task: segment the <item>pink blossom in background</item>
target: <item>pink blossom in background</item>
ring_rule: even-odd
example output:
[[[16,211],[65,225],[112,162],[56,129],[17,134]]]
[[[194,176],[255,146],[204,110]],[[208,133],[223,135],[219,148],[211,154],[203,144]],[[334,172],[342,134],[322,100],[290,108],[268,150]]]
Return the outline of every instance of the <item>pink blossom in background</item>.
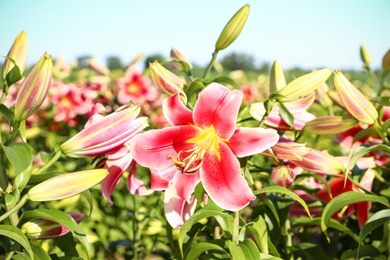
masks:
[[[158,98],[159,94],[158,92],[152,84],[150,78],[146,76],[142,75],[142,74],[137,68],[133,67],[126,73],[126,76],[119,78],[115,81],[116,84],[120,89],[117,97],[119,104],[125,104],[129,102],[132,102],[136,104],[141,104],[145,102],[153,102]]]

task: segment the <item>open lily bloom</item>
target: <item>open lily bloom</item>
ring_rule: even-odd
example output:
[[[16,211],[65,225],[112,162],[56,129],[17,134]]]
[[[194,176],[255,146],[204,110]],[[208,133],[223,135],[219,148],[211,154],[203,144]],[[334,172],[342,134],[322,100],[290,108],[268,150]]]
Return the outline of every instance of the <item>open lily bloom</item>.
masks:
[[[312,104],[315,99],[315,95],[308,95],[308,96],[295,100],[283,103],[288,110],[294,117],[294,128],[298,130],[302,130],[306,123],[314,119],[315,117],[314,115],[306,111]],[[278,104],[276,104],[271,111],[265,121],[265,125],[266,125],[275,129],[284,130],[290,130],[291,128],[282,118]],[[250,113],[255,119],[260,121],[262,119],[266,112],[263,102],[251,104],[250,109]]]
[[[196,185],[201,181],[205,190],[210,198],[219,206],[225,209],[235,211],[242,209],[255,197],[240,171],[240,165],[237,157],[243,157],[262,152],[272,146],[278,141],[279,137],[276,131],[272,129],[252,128],[236,128],[236,119],[243,97],[243,92],[236,90],[229,90],[224,86],[213,82],[202,91],[192,111],[185,106],[182,100],[186,98],[182,92],[178,93],[164,101],[163,110],[166,119],[173,126],[164,129],[147,131],[136,136],[130,141],[132,145],[131,152],[137,163],[154,170],[161,171],[171,168],[175,171],[171,185],[176,188],[176,194],[190,204],[191,196]]]

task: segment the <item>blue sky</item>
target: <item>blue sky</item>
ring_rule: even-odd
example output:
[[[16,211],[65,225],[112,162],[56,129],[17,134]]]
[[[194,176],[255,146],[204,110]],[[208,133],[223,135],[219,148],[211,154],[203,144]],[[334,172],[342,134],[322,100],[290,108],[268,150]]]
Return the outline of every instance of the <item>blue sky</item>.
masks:
[[[277,59],[284,69],[296,66],[309,69],[328,67],[335,69],[361,69],[359,50],[360,45],[365,44],[372,57],[372,67],[376,68],[380,67],[382,57],[390,47],[390,0],[325,0],[272,0],[235,1],[211,0],[184,1],[174,0],[146,0],[142,1],[120,0],[78,0],[57,1],[49,0],[0,0],[0,54],[6,55],[16,35],[22,30],[26,31],[29,42],[28,64],[35,63],[46,50],[55,59],[62,54],[68,63],[82,55],[91,55],[102,62],[110,55],[118,55],[125,64],[141,52],[147,55],[158,53],[168,56],[171,48],[175,47],[182,51],[192,62],[205,66],[210,59],[219,34],[232,15],[243,5],[249,3],[251,8],[247,23],[238,39],[228,48],[220,52],[219,58],[232,52],[240,52],[253,55],[257,62],[272,62]]]

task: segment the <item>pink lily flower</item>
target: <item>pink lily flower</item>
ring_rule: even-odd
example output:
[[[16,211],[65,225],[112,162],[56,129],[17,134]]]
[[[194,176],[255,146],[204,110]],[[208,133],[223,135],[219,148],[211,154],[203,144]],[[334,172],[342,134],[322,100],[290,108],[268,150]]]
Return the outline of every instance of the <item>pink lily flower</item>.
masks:
[[[251,189],[240,172],[240,166],[237,157],[243,157],[262,152],[275,144],[280,139],[275,129],[249,128],[236,128],[236,119],[244,94],[238,90],[230,90],[217,83],[212,83],[201,92],[193,110],[189,109],[182,103],[183,93],[178,93],[164,101],[163,108],[164,115],[172,126],[164,129],[147,131],[134,137],[130,142],[132,146],[131,152],[137,163],[155,170],[165,170],[176,165],[174,176],[171,184],[175,189],[177,195],[188,203],[192,203],[191,196],[196,185],[201,181],[209,197],[219,206],[227,210],[236,211],[248,205],[250,201],[255,199]]]
[[[314,119],[315,117],[314,115],[306,111],[313,103],[315,99],[315,95],[308,95],[308,96],[295,100],[283,103],[284,105],[294,117],[294,128],[297,130],[302,130],[306,123]],[[272,128],[280,130],[291,130],[291,126],[288,125],[282,118],[280,114],[280,109],[277,103],[273,108],[265,121],[265,125]],[[263,117],[266,112],[263,102],[251,104],[250,109],[250,113],[255,119],[260,121]]]

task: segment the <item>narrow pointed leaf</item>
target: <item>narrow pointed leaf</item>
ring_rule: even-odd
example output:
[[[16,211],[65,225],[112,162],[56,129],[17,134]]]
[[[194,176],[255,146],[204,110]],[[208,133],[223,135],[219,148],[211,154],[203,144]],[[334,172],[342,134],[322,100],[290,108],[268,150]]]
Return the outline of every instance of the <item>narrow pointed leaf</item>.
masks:
[[[363,243],[364,238],[371,232],[377,228],[390,221],[390,209],[384,209],[373,214],[367,221],[363,226],[360,232],[359,237],[359,244]]]
[[[26,251],[28,255],[31,259],[34,259],[34,255],[31,247],[27,238],[26,237],[19,228],[13,226],[7,225],[0,225],[0,235],[5,236],[15,241],[21,245]]]
[[[191,248],[186,257],[187,260],[195,260],[203,253],[207,251],[213,250],[214,251],[218,251],[222,253],[227,253],[225,249],[219,245],[215,243],[213,243],[214,241],[212,242],[200,242],[200,243],[193,246]]]
[[[259,250],[258,249],[255,243],[252,239],[248,238],[246,238],[243,242],[239,244],[239,245],[243,252],[246,260],[256,260],[261,259]]]
[[[298,195],[291,191],[283,187],[279,186],[269,186],[271,187],[266,187],[261,189],[261,190],[254,191],[254,194],[257,195],[263,193],[281,193],[290,197],[295,200],[302,205],[310,217],[311,217],[311,215],[308,207],[305,201],[298,196]]]
[[[325,206],[321,220],[321,228],[327,237],[326,231],[329,225],[329,222],[333,215],[344,207],[353,204],[365,201],[373,202],[377,202],[389,207],[389,203],[385,197],[375,195],[367,194],[351,191],[341,194],[333,199]]]

